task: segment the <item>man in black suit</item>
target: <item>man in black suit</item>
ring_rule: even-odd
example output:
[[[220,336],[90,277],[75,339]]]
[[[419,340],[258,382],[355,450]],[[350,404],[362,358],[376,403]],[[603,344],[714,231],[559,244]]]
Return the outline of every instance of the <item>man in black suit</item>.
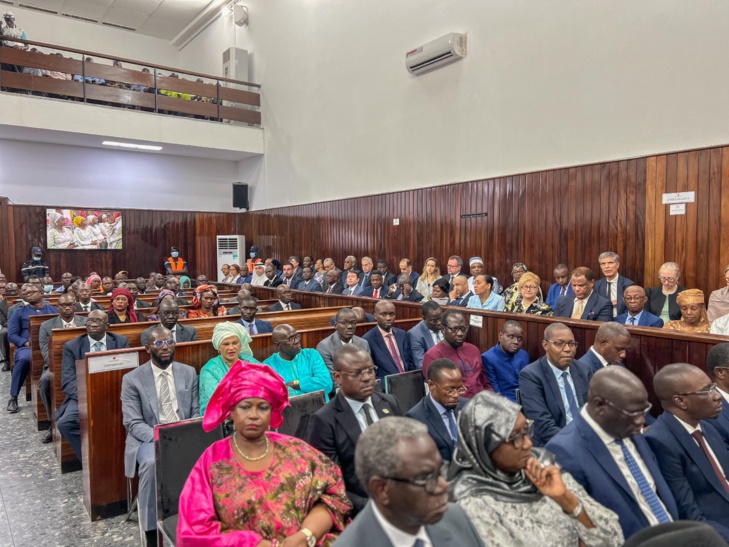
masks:
[[[336,269],[329,270],[325,275],[325,284],[324,291],[325,293],[342,294],[344,289],[344,288],[340,280],[341,272],[335,268]]]
[[[401,274],[398,278],[397,285],[392,285],[389,289],[386,298],[393,300],[397,300],[415,302],[419,302],[423,299],[423,295],[413,288],[413,283],[409,275],[405,274]]]
[[[383,288],[383,283],[384,279],[382,273],[377,270],[373,270],[369,276],[369,285],[364,288],[360,296],[378,299],[385,298],[388,292],[386,288]]]
[[[294,301],[292,290],[285,285],[279,285],[276,290],[277,297],[279,301],[269,306],[267,311],[271,312],[276,311],[287,311],[299,309],[303,307]]]
[[[296,288],[300,280],[299,278],[295,277],[294,272],[294,265],[290,262],[286,262],[282,267],[283,274],[282,281],[283,285],[292,289]]]
[[[571,285],[574,292],[560,298],[555,306],[554,316],[597,321],[613,321],[613,310],[611,301],[597,294],[593,289],[595,283],[593,271],[585,267],[579,267],[572,271],[571,280]]]
[[[78,301],[76,311],[79,312],[99,310],[105,310],[102,306],[91,300],[91,287],[84,283],[77,288],[76,293]]]
[[[379,259],[377,263],[377,270],[382,274],[383,278],[383,286],[387,287],[396,282],[396,276],[391,272],[388,269],[387,261],[384,259]]]
[[[457,274],[454,278],[452,286],[453,289],[449,295],[451,300],[448,303],[449,306],[455,306],[466,307],[470,298],[475,294],[468,289],[468,277],[464,274]]]
[[[427,425],[429,433],[435,442],[444,461],[451,461],[458,440],[457,421],[458,415],[468,400],[460,396],[466,391],[459,367],[448,359],[443,358],[434,360],[428,369],[428,377],[427,381],[430,391],[420,402],[407,412],[406,416],[417,420]]]
[[[310,417],[308,443],[326,455],[341,468],[346,490],[356,513],[366,506],[368,496],[363,486],[355,475],[355,447],[361,433],[373,424],[384,418],[403,415],[394,396],[375,391],[376,379],[376,369],[370,356],[367,352],[353,344],[348,344],[339,348],[334,355],[334,381],[340,385],[340,390],[329,403]]]
[[[292,264],[293,268],[293,281],[290,288],[296,289],[303,280],[302,261],[300,256],[296,255],[291,255],[288,262]]]
[[[68,441],[80,461],[82,458],[78,405],[76,370],[75,361],[84,359],[87,353],[105,351],[129,347],[128,338],[107,332],[109,324],[106,312],[99,310],[95,310],[89,313],[86,324],[87,333],[67,342],[63,348],[62,371],[62,388],[65,394],[65,399],[56,412],[55,420],[59,431],[64,438]]]
[[[596,281],[593,289],[600,295],[611,301],[613,308],[613,316],[615,317],[624,313],[627,311],[623,297],[624,292],[626,288],[635,284],[633,281],[619,274],[620,260],[618,254],[613,252],[602,252],[598,258],[599,264],[604,277]]]
[[[179,305],[172,299],[166,298],[161,301],[158,308],[157,313],[160,319],[160,323],[166,328],[170,330],[176,343],[194,341],[198,340],[197,332],[194,327],[179,323]],[[155,324],[141,332],[141,345],[146,347],[150,333],[159,326]]]
[[[258,310],[258,299],[253,296],[249,296],[240,302],[241,319],[237,321],[244,326],[248,330],[251,335],[267,333],[273,332],[273,327],[270,322],[258,319],[255,316]]]
[[[462,270],[464,262],[462,258],[458,255],[450,256],[446,264],[447,273],[441,277],[447,280],[450,286],[453,287],[453,283],[456,277],[457,276],[463,274]]]
[[[262,286],[269,287],[277,287],[282,284],[281,278],[276,275],[276,270],[274,266],[269,264],[264,267],[264,273],[267,279]]]
[[[135,310],[138,310],[147,308],[151,308],[151,304],[139,299],[138,297],[139,293],[138,287],[135,283],[131,282],[129,283],[122,283],[118,286],[121,288],[126,288],[134,298],[134,306]]]
[[[351,255],[345,258],[343,266],[343,272],[342,276],[346,279],[346,277],[349,272],[353,272],[357,274],[357,278],[359,279],[362,272],[357,267],[357,258]]]

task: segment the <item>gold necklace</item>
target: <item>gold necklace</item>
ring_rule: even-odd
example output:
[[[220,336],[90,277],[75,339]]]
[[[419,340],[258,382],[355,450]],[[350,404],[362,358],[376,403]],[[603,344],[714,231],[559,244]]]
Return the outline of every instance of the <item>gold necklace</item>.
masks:
[[[252,462],[259,461],[265,458],[268,454],[270,446],[269,440],[267,436],[265,436],[266,445],[266,449],[263,455],[256,457],[249,457],[242,451],[238,445],[236,437],[237,437],[237,433],[233,433],[233,438],[234,446],[237,452],[245,459]]]

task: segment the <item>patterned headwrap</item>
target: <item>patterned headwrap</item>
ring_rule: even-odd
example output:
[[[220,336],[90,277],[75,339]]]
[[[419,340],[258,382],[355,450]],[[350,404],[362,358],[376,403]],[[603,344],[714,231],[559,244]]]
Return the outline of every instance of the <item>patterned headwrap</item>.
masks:
[[[219,383],[208,404],[203,419],[203,430],[211,431],[227,420],[231,412],[240,401],[250,398],[260,398],[266,400],[271,406],[271,414],[270,427],[275,429],[281,426],[283,422],[282,412],[289,405],[288,390],[282,378],[268,366],[237,361]]]
[[[130,318],[130,322],[138,322],[138,318],[134,309],[134,302],[135,300],[132,294],[125,288],[117,288],[112,291],[111,297],[112,303],[107,311],[110,313],[114,310],[113,301],[117,296],[124,296],[128,299],[127,310],[127,314]]]
[[[705,299],[703,291],[696,289],[688,289],[683,291],[682,291],[676,296],[676,300],[679,305],[705,304]]]
[[[81,216],[76,216],[73,220],[73,222],[76,227],[80,227],[80,226],[85,219]]]
[[[175,293],[171,290],[167,289],[162,289],[158,294],[156,301],[156,305],[159,306],[159,305],[164,298],[168,296],[172,296],[173,301],[176,297]]]
[[[241,346],[241,350],[239,354],[240,358],[251,357],[253,355],[249,345],[252,339],[247,329],[238,322],[227,321],[217,324],[214,328],[212,336],[212,342],[214,349],[218,350],[223,340],[235,336],[240,340]]]
[[[195,293],[193,297],[192,304],[195,309],[200,309],[201,303],[201,297],[204,292],[212,292],[215,296],[215,300],[213,304],[213,308],[215,308],[219,305],[219,301],[217,289],[212,285],[204,284],[199,286],[195,289]]]

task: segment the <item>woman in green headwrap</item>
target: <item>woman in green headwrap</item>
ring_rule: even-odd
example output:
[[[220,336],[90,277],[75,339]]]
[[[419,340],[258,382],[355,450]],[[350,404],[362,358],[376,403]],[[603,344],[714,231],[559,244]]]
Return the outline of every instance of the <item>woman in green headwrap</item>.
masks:
[[[200,371],[199,380],[199,392],[200,414],[204,415],[208,403],[219,383],[228,372],[232,366],[242,359],[247,362],[260,364],[260,362],[253,358],[249,344],[252,339],[246,328],[238,322],[230,322],[226,321],[215,326],[212,337],[213,347],[218,351],[219,355],[208,361]]]

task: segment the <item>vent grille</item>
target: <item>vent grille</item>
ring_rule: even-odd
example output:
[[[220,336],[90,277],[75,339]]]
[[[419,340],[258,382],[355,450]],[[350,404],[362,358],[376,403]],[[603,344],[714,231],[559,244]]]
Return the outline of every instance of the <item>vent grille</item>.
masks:
[[[100,24],[107,26],[120,29],[136,32],[136,29],[134,28],[122,25],[115,24],[113,23],[103,22]]]
[[[232,252],[234,251],[238,251],[238,239],[235,237],[219,237],[217,243],[218,243],[218,247],[220,251],[228,251]]]
[[[24,4],[18,4],[18,6],[27,9],[40,12],[57,15],[58,11],[32,5]]]
[[[97,24],[99,23],[99,21],[94,19],[76,15],[65,13],[60,14],[65,17]]]

